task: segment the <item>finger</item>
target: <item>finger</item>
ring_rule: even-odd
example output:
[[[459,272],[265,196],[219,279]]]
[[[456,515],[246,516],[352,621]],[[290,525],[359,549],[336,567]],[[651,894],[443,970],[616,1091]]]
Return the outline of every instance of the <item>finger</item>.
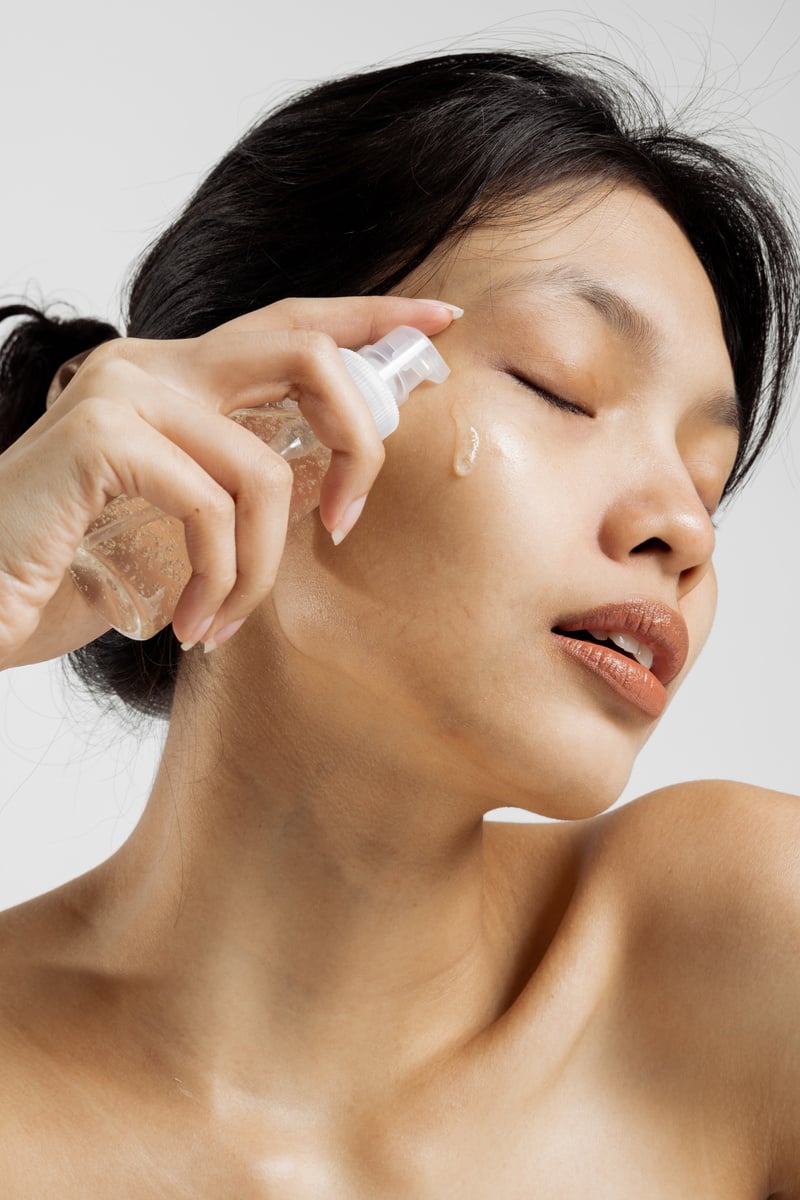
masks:
[[[186,415],[174,407],[162,424],[163,431],[200,463],[231,496],[235,506],[232,536],[236,577],[231,581],[216,578],[213,558],[202,545],[208,531],[199,524],[186,523],[186,544],[194,571],[180,598],[173,617],[173,627],[182,642],[193,640],[192,631],[213,614],[214,620],[203,636],[206,642],[229,623],[246,619],[273,588],[285,546],[294,476],[290,466],[243,426],[195,407]]]
[[[120,339],[107,354],[125,354],[135,362],[138,355],[159,356],[158,375],[168,385],[187,392],[225,397],[233,406],[226,405],[220,412],[284,398],[281,389],[288,382],[275,376],[272,385],[264,357],[272,344],[265,337],[285,335],[289,330],[325,333],[337,347],[358,349],[377,340],[401,324],[410,324],[431,337],[452,323],[454,312],[437,302],[398,296],[347,297],[286,299],[231,320],[194,339],[158,343],[134,339]]]
[[[226,413],[253,404],[264,404],[289,395],[297,402],[300,412],[320,442],[335,452],[320,491],[320,517],[331,532],[350,501],[368,493],[385,459],[385,451],[368,404],[350,375],[334,339],[316,330],[294,329],[265,334],[229,332],[225,340],[226,361],[233,364],[230,369],[220,370],[219,362],[204,362],[202,370],[207,385],[216,386],[222,394],[218,398],[219,410]],[[215,354],[210,341],[197,350],[202,358]],[[236,391],[236,376],[249,380],[249,386]]]
[[[109,497],[122,493],[142,497],[162,511],[184,522],[186,547],[193,574],[180,598],[172,621],[180,641],[191,641],[199,621],[215,614],[237,582],[236,504],[238,495],[244,496],[242,543],[252,535],[262,554],[258,563],[254,552],[247,558],[246,611],[252,611],[274,579],[284,544],[293,476],[290,467],[246,430],[173,394],[166,389],[151,390],[144,404],[159,410],[159,428],[111,401],[88,400],[64,419],[62,435],[75,439],[74,463],[91,481],[87,488],[103,488]]]
[[[431,336],[445,329],[457,315],[453,308],[435,300],[393,295],[320,297],[291,297],[233,319],[211,332],[220,332],[224,330],[266,332],[284,329],[314,329],[328,334],[340,346],[357,350],[377,340],[398,325],[409,324]]]
[[[336,343],[327,335],[314,330],[283,329],[276,333],[229,332],[224,339],[210,335],[160,347],[161,352],[184,360],[182,384],[192,396],[164,384],[135,361],[143,346],[156,351],[156,343],[109,344],[109,349],[100,348],[81,368],[82,385],[70,395],[68,387],[41,423],[60,421],[88,402],[84,394],[107,397],[106,404],[123,403],[170,437],[166,423],[172,407],[181,403],[185,415],[181,434],[173,439],[183,446],[192,423],[188,413],[209,410],[225,415],[243,407],[274,402],[294,392],[302,414],[320,441],[335,452],[320,489],[320,517],[331,532],[350,502],[369,492],[386,454],[369,408],[346,368]],[[189,595],[195,599],[196,584]]]
[[[402,324],[410,324],[430,336],[443,331],[462,310],[436,301],[391,295],[379,296],[313,298],[288,298],[235,318],[195,338],[153,340],[123,337],[100,345],[80,368],[84,388],[88,383],[88,370],[101,370],[125,360],[140,367],[173,389],[196,398],[203,397],[214,403],[222,396],[233,402],[220,411],[281,400],[280,380],[270,387],[269,378],[263,374],[264,363],[258,354],[259,338],[289,331],[317,330],[328,335],[338,347],[360,349]],[[68,394],[67,388],[51,407],[64,409]]]
[[[320,440],[334,452],[320,492],[320,515],[328,530],[335,529],[347,505],[368,492],[386,455],[370,413],[335,348],[341,343],[365,344],[407,320],[430,334],[450,323],[453,313],[415,298],[379,296],[286,300],[228,323],[199,338],[165,341],[121,338],[97,348],[80,368],[80,386],[67,387],[40,424],[38,435],[50,423],[60,419],[91,390],[102,396],[132,388],[131,372],[142,371],[146,387],[173,374],[175,384],[170,393],[190,396],[193,402],[205,399],[223,412],[282,399],[297,381],[300,410]],[[296,335],[282,363],[276,360],[272,338],[263,333],[263,325],[288,323],[276,336]],[[326,325],[336,333],[323,346],[317,330],[306,328],[314,323]],[[322,377],[315,368],[314,360],[326,359]],[[305,348],[311,366],[305,371],[301,349]],[[243,326],[251,320],[257,322],[249,333]]]

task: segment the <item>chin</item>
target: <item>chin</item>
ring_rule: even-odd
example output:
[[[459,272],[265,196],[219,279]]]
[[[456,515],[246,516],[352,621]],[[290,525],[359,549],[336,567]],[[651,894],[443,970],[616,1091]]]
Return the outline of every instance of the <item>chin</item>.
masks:
[[[582,820],[597,816],[606,811],[619,799],[630,777],[630,771],[622,773],[616,783],[610,786],[608,778],[599,779],[593,772],[582,774],[577,770],[562,778],[559,788],[544,793],[537,791],[535,795],[520,789],[515,798],[503,800],[503,805],[518,808],[539,816],[564,821]]]
[[[485,727],[479,740],[473,732],[473,754],[483,762],[491,778],[492,807],[516,807],[540,816],[561,820],[577,820],[599,815],[615,803],[627,785],[639,746],[633,744],[631,731],[616,727],[602,714],[551,712],[538,721],[524,724],[512,719]]]

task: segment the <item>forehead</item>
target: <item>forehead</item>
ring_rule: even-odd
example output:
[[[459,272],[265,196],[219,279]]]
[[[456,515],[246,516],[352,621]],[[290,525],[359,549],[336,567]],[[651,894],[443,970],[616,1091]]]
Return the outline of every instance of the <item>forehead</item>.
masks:
[[[691,243],[673,218],[649,195],[627,185],[591,191],[558,206],[539,196],[514,206],[495,220],[479,225],[449,245],[443,245],[428,261],[424,286],[434,283],[440,293],[476,313],[503,315],[558,298],[586,302],[604,317],[611,331],[628,336],[629,348],[669,356],[696,353],[711,370],[730,380],[732,374],[716,296],[709,279]]]
[[[484,289],[524,287],[532,281],[520,272],[526,267],[538,269],[543,276],[564,277],[567,266],[577,272],[592,267],[608,282],[627,283],[629,287],[655,293],[687,289],[696,293],[716,310],[716,300],[708,278],[690,242],[673,218],[649,195],[632,187],[619,185],[610,189],[588,189],[585,193],[558,203],[546,194],[516,204],[491,220],[477,225],[453,243],[443,245],[432,258],[440,275],[467,280]]]

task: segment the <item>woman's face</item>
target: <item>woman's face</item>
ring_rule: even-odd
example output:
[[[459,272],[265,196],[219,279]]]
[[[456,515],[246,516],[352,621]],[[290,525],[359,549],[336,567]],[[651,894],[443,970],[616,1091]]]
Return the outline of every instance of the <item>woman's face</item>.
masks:
[[[421,384],[401,411],[400,428],[386,440],[386,460],[354,531],[334,549],[315,513],[291,534],[273,596],[275,618],[293,646],[342,676],[343,697],[359,697],[397,730],[421,724],[452,757],[452,772],[490,808],[511,804],[557,818],[585,817],[609,807],[623,790],[636,755],[658,719],[567,654],[553,629],[569,615],[636,598],[659,602],[680,613],[688,629],[688,659],[666,690],[670,699],[708,636],[715,607],[713,514],[736,456],[737,432],[725,418],[734,382],[713,290],[691,246],[674,222],[651,198],[620,187],[611,194],[581,201],[544,222],[534,211],[504,228],[480,227],[453,249],[430,260],[395,290],[403,294],[437,296],[464,307],[465,315],[435,340],[452,373],[444,385]]]

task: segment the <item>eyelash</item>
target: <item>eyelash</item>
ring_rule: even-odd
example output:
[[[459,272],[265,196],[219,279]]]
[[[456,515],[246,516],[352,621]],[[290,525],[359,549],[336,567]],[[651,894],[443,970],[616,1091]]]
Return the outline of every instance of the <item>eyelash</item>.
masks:
[[[543,398],[553,406],[561,410],[591,418],[592,414],[573,403],[562,398],[550,392],[522,376],[513,372],[509,372],[516,381]]]

